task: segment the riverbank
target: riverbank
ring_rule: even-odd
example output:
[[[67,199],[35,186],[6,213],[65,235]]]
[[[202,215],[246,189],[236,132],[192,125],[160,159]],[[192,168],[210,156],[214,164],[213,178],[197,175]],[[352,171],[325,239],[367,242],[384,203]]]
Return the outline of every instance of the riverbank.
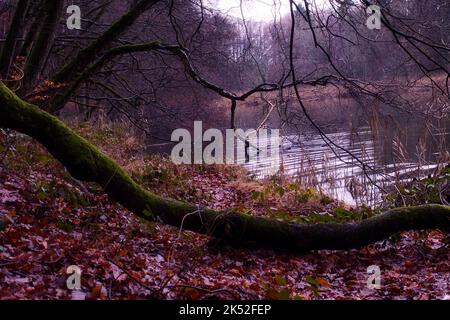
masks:
[[[78,298],[101,299],[159,298],[204,299],[216,298],[231,299],[384,299],[388,298],[431,299],[444,299],[448,293],[450,252],[445,235],[436,231],[403,233],[386,241],[357,250],[341,252],[327,251],[313,252],[300,256],[260,249],[236,249],[211,240],[207,237],[155,223],[142,222],[106,196],[97,185],[77,181],[70,177],[62,166],[37,144],[26,137],[1,133],[0,200],[1,231],[0,236],[0,298]],[[245,213],[301,223],[360,220],[377,213],[366,208],[354,209],[311,188],[304,188],[295,181],[280,175],[261,181],[250,178],[242,168],[231,166],[175,166],[166,158],[155,156],[144,156],[139,150],[143,142],[126,127],[115,125],[94,129],[90,126],[77,126],[78,131],[120,163],[139,183],[159,194],[219,209],[227,207]],[[66,267],[77,264],[82,270],[82,289],[76,292],[66,289]],[[382,290],[367,289],[367,268],[371,265],[380,265],[382,272]]]

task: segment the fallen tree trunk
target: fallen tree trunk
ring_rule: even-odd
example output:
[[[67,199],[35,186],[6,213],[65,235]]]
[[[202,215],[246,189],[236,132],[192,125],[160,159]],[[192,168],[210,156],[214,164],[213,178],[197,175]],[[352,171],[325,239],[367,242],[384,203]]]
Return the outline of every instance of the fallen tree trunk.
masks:
[[[162,198],[142,188],[131,179],[120,166],[98,149],[77,134],[55,117],[20,99],[2,83],[0,83],[0,126],[12,129],[30,136],[43,144],[52,155],[63,164],[75,179],[98,183],[108,195],[138,216],[150,220],[159,220],[167,224],[183,229],[205,234],[235,243],[240,242],[246,243],[253,242],[262,246],[287,249],[299,252],[316,249],[347,249],[359,247],[376,242],[403,230],[439,229],[450,232],[450,206],[428,205],[395,209],[374,217],[355,223],[336,224],[328,223],[309,225],[294,224],[232,212],[220,212],[173,200]]]

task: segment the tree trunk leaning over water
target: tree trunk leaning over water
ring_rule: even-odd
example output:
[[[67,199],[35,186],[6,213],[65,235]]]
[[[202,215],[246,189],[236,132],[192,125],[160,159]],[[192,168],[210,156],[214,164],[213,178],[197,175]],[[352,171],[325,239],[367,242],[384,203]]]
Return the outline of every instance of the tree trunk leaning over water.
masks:
[[[227,211],[220,212],[169,199],[165,199],[144,189],[132,180],[121,167],[97,148],[69,128],[54,116],[22,100],[0,82],[0,127],[12,129],[36,139],[59,161],[64,165],[74,178],[98,183],[110,197],[141,218],[153,221],[157,220],[184,230],[189,230],[236,243],[254,243],[261,246],[285,249],[297,252],[319,249],[348,249],[364,246],[386,238],[400,231],[427,229],[439,229],[450,233],[450,206],[428,205],[413,207],[398,208],[359,222],[342,224],[324,223],[309,225],[294,224]]]

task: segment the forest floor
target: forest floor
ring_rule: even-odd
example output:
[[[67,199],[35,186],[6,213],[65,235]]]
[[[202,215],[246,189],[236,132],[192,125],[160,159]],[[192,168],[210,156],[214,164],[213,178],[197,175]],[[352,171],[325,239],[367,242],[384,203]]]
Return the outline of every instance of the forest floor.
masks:
[[[301,255],[256,248],[233,248],[204,236],[160,224],[142,221],[110,199],[94,184],[77,182],[44,150],[29,138],[0,133],[0,299],[272,299],[450,299],[450,251],[448,236],[438,231],[406,232],[358,250],[338,251],[316,251]],[[262,181],[250,179],[242,168],[231,166],[175,166],[165,157],[143,156],[137,151],[142,142],[125,129],[106,127],[99,130],[78,126],[77,130],[121,164],[137,181],[158,194],[216,208],[233,208],[238,211],[301,223],[360,220],[376,213],[366,208],[351,208],[311,189],[303,189],[294,181],[281,176]],[[80,290],[71,291],[66,287],[67,268],[74,264],[82,270]],[[378,265],[381,271],[381,289],[368,289],[367,282],[371,275],[366,269],[372,265]]]

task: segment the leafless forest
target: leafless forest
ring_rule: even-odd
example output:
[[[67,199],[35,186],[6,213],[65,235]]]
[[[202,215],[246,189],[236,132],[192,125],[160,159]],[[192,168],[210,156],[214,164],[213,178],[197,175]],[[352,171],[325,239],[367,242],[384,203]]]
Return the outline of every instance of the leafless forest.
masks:
[[[415,300],[450,299],[450,181],[450,1],[444,0],[167,0],[0,0],[0,299],[148,299],[231,300],[411,299]],[[204,130],[215,132],[213,157],[223,159],[225,143],[217,137],[230,131],[245,146],[244,163],[208,162],[204,152],[200,162],[174,162],[174,131],[195,135],[200,120]],[[253,129],[276,130],[278,137],[269,157],[238,132]],[[210,151],[213,139],[204,139],[194,138],[187,145]],[[191,149],[176,154],[191,160]]]

